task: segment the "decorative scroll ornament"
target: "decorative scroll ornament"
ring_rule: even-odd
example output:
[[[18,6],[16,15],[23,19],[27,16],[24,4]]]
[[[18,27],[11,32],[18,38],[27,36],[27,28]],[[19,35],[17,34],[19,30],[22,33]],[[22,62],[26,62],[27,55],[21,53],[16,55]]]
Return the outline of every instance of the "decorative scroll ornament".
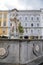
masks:
[[[0,56],[2,56],[6,54],[6,50],[4,48],[0,48]]]
[[[0,59],[3,59],[8,56],[8,50],[9,44],[8,46],[4,48],[5,47],[0,47]]]
[[[39,54],[40,49],[39,45],[34,45],[33,47],[33,51],[34,55],[38,56]]]
[[[39,52],[39,46],[37,44],[35,47],[36,52]]]

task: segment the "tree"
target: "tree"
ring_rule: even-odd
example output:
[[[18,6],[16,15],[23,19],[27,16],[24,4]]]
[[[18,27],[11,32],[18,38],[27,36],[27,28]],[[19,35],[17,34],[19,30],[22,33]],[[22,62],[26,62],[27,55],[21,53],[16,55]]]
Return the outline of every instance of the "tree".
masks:
[[[24,33],[23,26],[22,28],[21,23],[19,23],[18,27],[19,33]]]

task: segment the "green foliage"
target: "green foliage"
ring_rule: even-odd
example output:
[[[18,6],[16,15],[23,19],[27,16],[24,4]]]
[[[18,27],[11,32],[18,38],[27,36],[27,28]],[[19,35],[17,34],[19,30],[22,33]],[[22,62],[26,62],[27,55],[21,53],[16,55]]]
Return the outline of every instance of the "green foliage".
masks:
[[[24,31],[22,25],[21,27],[21,23],[20,22],[18,27],[19,33],[23,33]]]
[[[24,37],[20,36],[20,40],[21,39]]]

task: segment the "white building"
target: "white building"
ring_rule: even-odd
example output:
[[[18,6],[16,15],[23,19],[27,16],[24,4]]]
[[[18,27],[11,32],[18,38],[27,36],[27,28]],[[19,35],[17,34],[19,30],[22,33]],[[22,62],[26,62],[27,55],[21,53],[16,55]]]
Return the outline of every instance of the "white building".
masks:
[[[43,37],[43,9],[37,10],[18,10],[14,9],[10,11],[9,10],[9,15],[10,27],[10,31],[11,33],[11,29],[14,25],[14,36],[16,33],[16,27],[15,22],[11,20],[11,19],[15,18],[20,21],[22,26],[23,26],[24,31],[23,36],[29,36],[27,37],[32,36],[37,36],[41,38]]]

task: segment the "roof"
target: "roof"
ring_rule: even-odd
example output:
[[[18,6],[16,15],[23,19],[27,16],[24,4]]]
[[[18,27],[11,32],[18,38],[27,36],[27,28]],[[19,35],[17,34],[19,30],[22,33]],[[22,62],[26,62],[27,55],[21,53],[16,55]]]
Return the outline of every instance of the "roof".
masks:
[[[13,10],[9,10],[9,12],[12,12],[16,10],[18,12],[41,12],[41,10],[23,10],[11,9]]]
[[[41,12],[41,10],[19,10],[19,12]]]
[[[14,8],[15,9],[7,10],[0,10],[0,12],[11,12],[16,10],[18,12],[41,12],[41,8],[40,10],[18,10]]]

